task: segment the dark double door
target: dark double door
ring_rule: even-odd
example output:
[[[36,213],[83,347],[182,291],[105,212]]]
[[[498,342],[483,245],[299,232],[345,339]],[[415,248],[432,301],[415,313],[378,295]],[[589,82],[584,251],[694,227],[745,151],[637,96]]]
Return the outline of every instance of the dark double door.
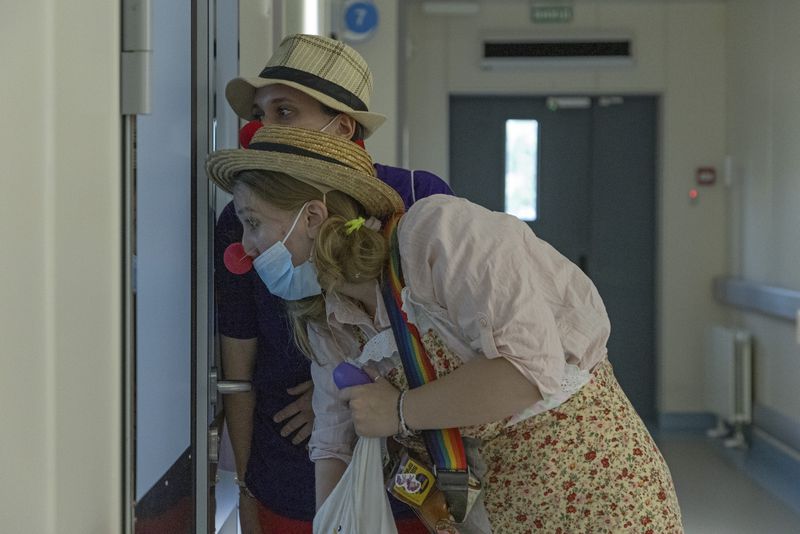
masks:
[[[618,380],[641,416],[647,421],[656,417],[655,309],[655,214],[657,98],[651,97],[573,97],[564,99],[537,97],[451,96],[450,104],[450,183],[456,193],[492,210],[505,211],[506,120],[535,120],[538,127],[535,194],[537,218],[529,223],[534,232],[583,269],[595,283],[605,303],[612,325],[608,349]]]

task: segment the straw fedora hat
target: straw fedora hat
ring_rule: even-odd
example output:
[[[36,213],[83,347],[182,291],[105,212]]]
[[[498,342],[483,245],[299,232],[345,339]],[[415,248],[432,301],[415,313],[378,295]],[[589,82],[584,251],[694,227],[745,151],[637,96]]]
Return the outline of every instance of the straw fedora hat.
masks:
[[[210,154],[205,162],[208,177],[224,190],[230,193],[237,173],[247,170],[266,170],[284,173],[312,186],[324,193],[335,189],[347,194],[363,205],[368,214],[381,218],[405,211],[403,201],[396,191],[377,178],[371,158],[367,152],[351,141],[338,136],[312,130],[275,125],[265,125],[255,133],[247,149],[233,149],[219,150]]]
[[[254,97],[256,89],[274,84],[283,84],[304,92],[325,105],[350,116],[365,128],[364,136],[368,137],[386,120],[386,116],[368,111],[373,84],[373,78],[369,67],[361,55],[348,45],[335,40],[315,35],[296,34],[285,38],[258,77],[241,77],[231,80],[226,87],[226,98],[237,115],[246,120],[256,119],[253,113]]]

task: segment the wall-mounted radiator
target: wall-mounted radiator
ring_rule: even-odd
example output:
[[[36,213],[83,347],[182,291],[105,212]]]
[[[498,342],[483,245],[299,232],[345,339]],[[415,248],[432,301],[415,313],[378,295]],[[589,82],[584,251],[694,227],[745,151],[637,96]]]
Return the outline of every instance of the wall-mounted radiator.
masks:
[[[717,428],[710,430],[709,435],[713,437],[732,436],[725,440],[725,445],[731,447],[746,445],[742,428],[752,421],[752,337],[748,331],[720,326],[715,326],[708,330],[705,355],[705,378],[706,408],[718,417]]]

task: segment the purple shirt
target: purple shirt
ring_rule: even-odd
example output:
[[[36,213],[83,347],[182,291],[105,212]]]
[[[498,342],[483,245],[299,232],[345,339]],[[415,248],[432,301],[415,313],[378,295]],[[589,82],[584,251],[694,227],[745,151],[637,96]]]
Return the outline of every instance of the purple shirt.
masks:
[[[305,442],[298,446],[280,435],[281,424],[273,423],[272,416],[297,398],[286,393],[287,389],[310,379],[310,362],[294,345],[290,323],[286,315],[282,300],[270,294],[254,269],[243,275],[233,275],[223,265],[223,253],[229,244],[241,241],[243,231],[231,201],[224,209],[217,222],[215,234],[215,280],[218,332],[228,337],[239,339],[259,339],[253,379],[253,385],[256,396],[253,424],[253,436],[246,476],[247,485],[260,501],[275,513],[295,519],[311,521],[315,513],[314,465],[309,459]],[[378,177],[398,192],[407,208],[417,200],[435,194],[453,194],[448,185],[434,174],[424,171],[412,171],[403,169],[375,164]]]

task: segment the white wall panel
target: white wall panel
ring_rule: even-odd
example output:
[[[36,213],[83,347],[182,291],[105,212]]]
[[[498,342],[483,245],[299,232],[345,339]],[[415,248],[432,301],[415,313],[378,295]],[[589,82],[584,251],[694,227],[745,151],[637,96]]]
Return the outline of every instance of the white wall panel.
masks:
[[[772,0],[756,3],[745,0],[733,0],[728,3],[727,34],[728,57],[727,106],[728,128],[728,151],[734,163],[737,199],[731,210],[741,210],[734,223],[737,227],[738,268],[742,276],[756,282],[800,290],[800,157],[800,66],[796,59],[800,51],[800,43],[796,36],[796,21],[800,19],[800,4],[792,0]],[[800,399],[796,392],[800,377],[800,348],[795,340],[797,326],[793,323],[742,312],[736,318],[753,333],[756,344],[754,401],[771,409],[800,425]]]
[[[0,528],[3,532],[104,534],[119,531],[121,523],[121,409],[121,207],[119,85],[119,3],[100,0],[64,3],[52,0],[2,1],[0,7],[0,64],[4,65],[0,93],[0,156],[4,164],[0,202],[0,239],[5,254],[0,255],[0,336],[2,340],[0,392],[4,428],[8,431],[0,457]]]
[[[697,186],[694,180],[696,167],[713,166],[721,173],[724,164],[725,96],[724,5],[716,2],[668,4],[664,6],[667,29],[665,45],[665,83],[662,110],[661,175],[659,209],[659,364],[660,407],[663,412],[689,412],[702,410],[704,337],[708,327],[725,319],[725,310],[712,299],[711,282],[714,276],[727,272],[727,192],[720,179],[715,186],[698,188],[700,197],[695,205],[689,202],[689,189]]]

